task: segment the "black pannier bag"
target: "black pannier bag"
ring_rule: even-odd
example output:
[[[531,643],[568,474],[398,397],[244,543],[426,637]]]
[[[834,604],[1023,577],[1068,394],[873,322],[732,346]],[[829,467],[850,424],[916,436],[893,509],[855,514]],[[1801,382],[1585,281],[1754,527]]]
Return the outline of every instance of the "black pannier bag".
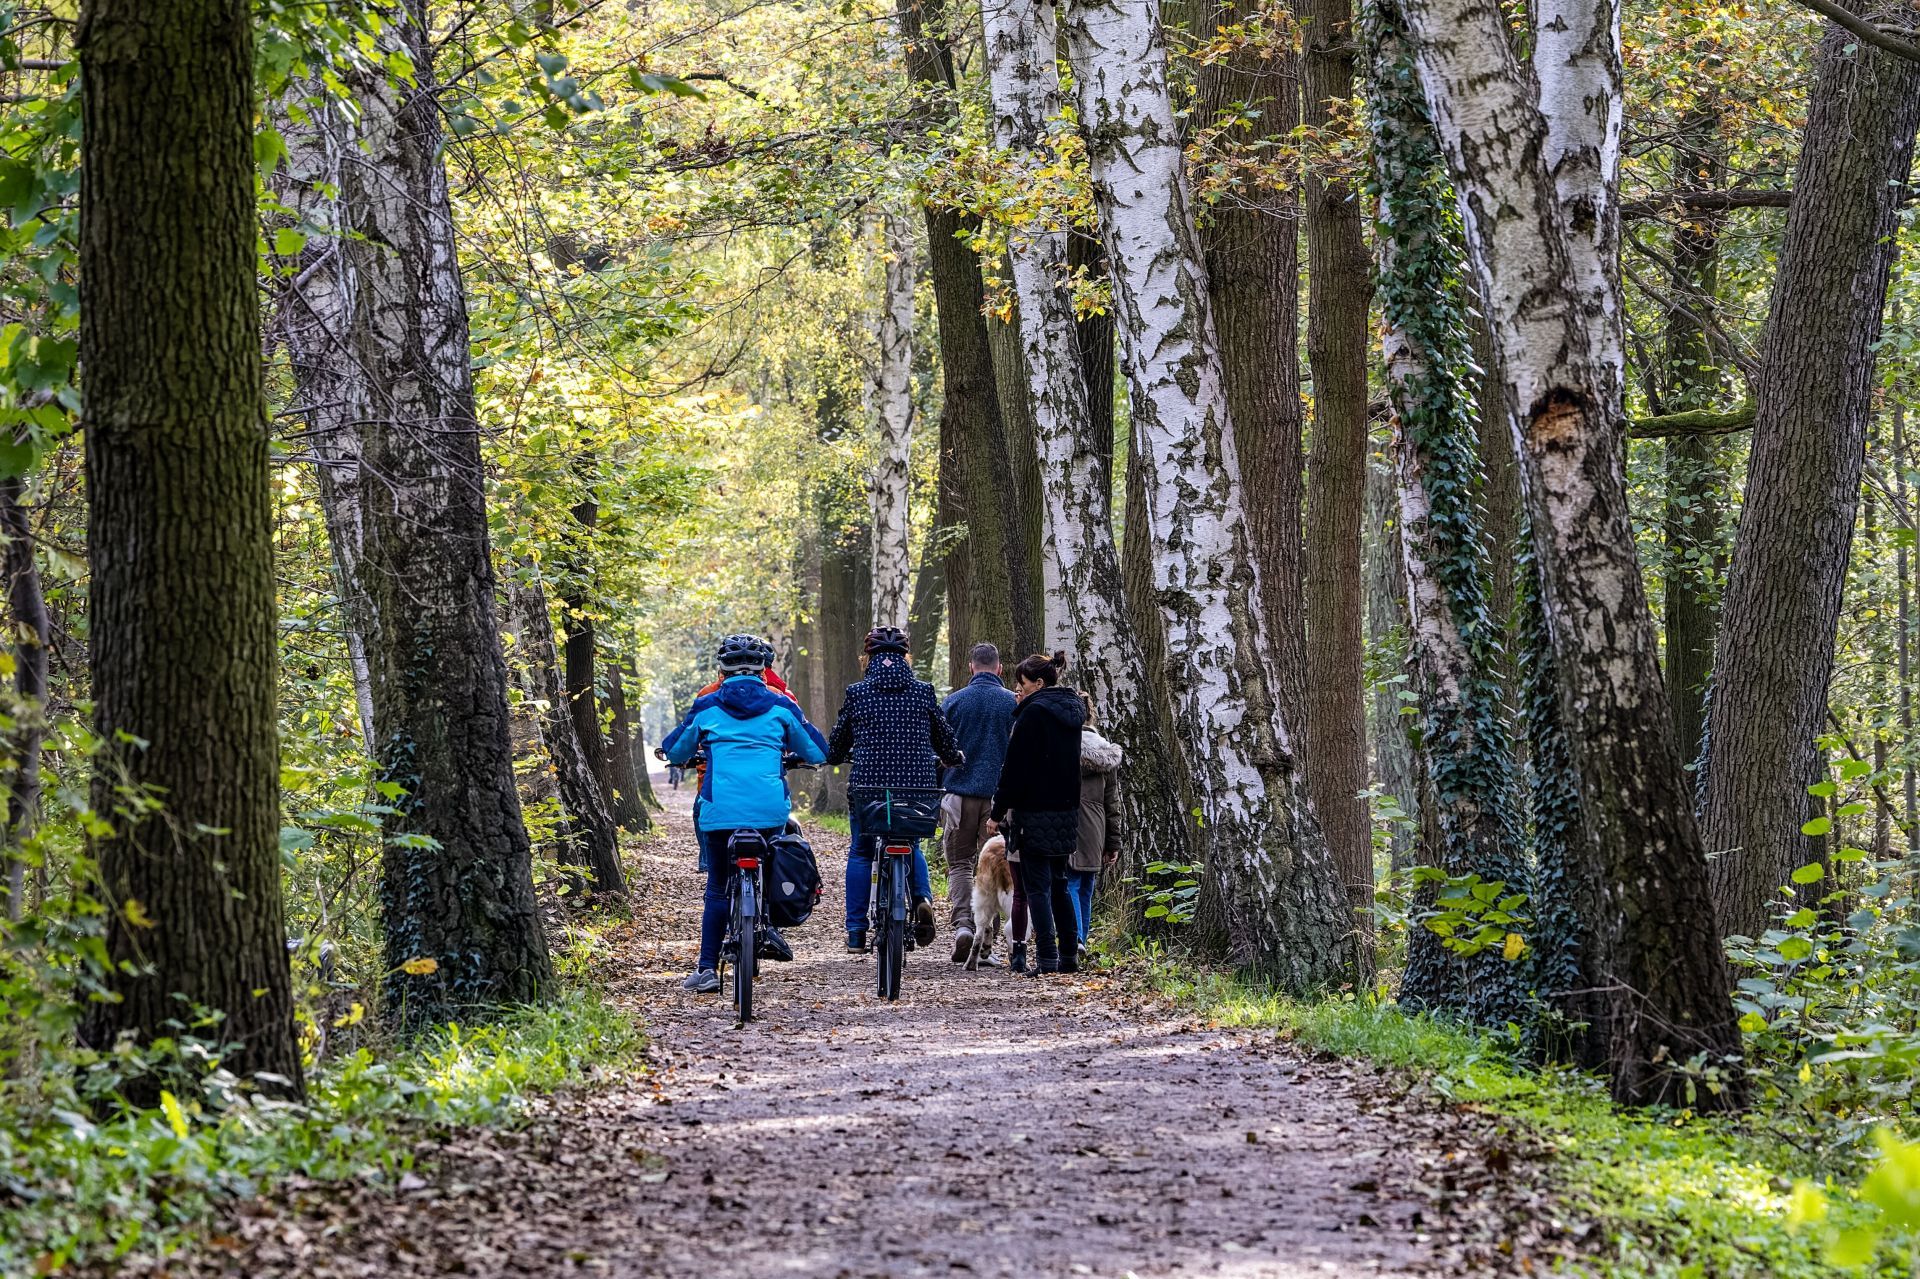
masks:
[[[788,830],[773,838],[767,879],[768,911],[773,926],[780,928],[794,927],[807,921],[824,892],[824,885],[813,850],[796,828],[791,826]]]

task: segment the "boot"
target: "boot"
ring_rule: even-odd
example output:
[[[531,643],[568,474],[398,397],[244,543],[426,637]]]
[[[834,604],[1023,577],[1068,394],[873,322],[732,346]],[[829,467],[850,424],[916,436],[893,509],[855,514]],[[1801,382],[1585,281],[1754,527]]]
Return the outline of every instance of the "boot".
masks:
[[[914,903],[912,911],[912,921],[913,927],[912,938],[916,946],[923,948],[932,945],[936,936],[936,919],[931,900],[923,898]]]
[[[1009,971],[1016,974],[1024,974],[1027,970],[1027,942],[1017,941],[1012,944],[1010,959],[1008,963]]]
[[[846,951],[851,954],[864,954],[869,952],[868,931],[864,928],[848,929],[847,934]]]
[[[1069,945],[1062,948],[1056,972],[1065,973],[1076,973],[1080,971],[1078,959],[1077,948]]]

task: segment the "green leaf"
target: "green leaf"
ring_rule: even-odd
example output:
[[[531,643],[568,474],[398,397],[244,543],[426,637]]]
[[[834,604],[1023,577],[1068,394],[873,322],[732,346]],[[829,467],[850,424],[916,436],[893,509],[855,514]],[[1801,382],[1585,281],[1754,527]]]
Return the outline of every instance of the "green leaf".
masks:
[[[1825,836],[1832,831],[1832,820],[1826,817],[1819,817],[1802,824],[1801,834],[1811,837]]]
[[[1825,876],[1825,867],[1819,863],[1810,863],[1799,868],[1792,872],[1791,878],[1793,883],[1804,885],[1820,882]]]
[[[1806,958],[1813,953],[1813,945],[1809,939],[1799,936],[1785,938],[1780,944],[1778,950],[1782,957],[1792,963]]]
[[[1831,781],[1823,781],[1807,786],[1807,793],[1814,796],[1825,798],[1835,795],[1838,789],[1837,784]]]
[[[293,228],[281,228],[275,231],[274,242],[274,250],[277,255],[284,257],[292,257],[300,253],[305,247],[308,237],[303,233]]]

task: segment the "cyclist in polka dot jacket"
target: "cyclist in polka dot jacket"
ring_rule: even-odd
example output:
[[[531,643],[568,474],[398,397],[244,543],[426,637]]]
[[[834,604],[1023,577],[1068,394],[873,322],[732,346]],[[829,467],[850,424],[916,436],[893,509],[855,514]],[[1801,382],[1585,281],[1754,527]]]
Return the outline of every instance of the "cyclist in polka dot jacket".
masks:
[[[838,764],[852,760],[849,788],[890,787],[939,788],[938,762],[958,767],[966,760],[932,686],[913,677],[905,635],[896,627],[877,627],[868,635],[864,653],[866,678],[845,688],[845,700],[828,741],[827,763]],[[853,830],[846,877],[846,920],[849,952],[864,952],[867,948],[866,924],[873,854],[857,825]],[[916,842],[913,873],[915,943],[929,946],[936,936],[930,879],[923,852]]]

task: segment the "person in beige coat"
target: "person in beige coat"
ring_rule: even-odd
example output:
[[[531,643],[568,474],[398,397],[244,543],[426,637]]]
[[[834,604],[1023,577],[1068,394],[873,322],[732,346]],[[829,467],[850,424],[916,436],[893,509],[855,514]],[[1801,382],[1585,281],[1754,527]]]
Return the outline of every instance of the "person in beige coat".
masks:
[[[1093,700],[1083,691],[1079,694],[1086,707],[1086,722],[1081,735],[1081,783],[1078,836],[1075,852],[1069,858],[1069,891],[1074,903],[1079,946],[1084,949],[1090,932],[1095,892],[1101,869],[1117,862],[1121,831],[1119,807],[1119,770],[1124,758],[1121,747],[1097,733]]]

